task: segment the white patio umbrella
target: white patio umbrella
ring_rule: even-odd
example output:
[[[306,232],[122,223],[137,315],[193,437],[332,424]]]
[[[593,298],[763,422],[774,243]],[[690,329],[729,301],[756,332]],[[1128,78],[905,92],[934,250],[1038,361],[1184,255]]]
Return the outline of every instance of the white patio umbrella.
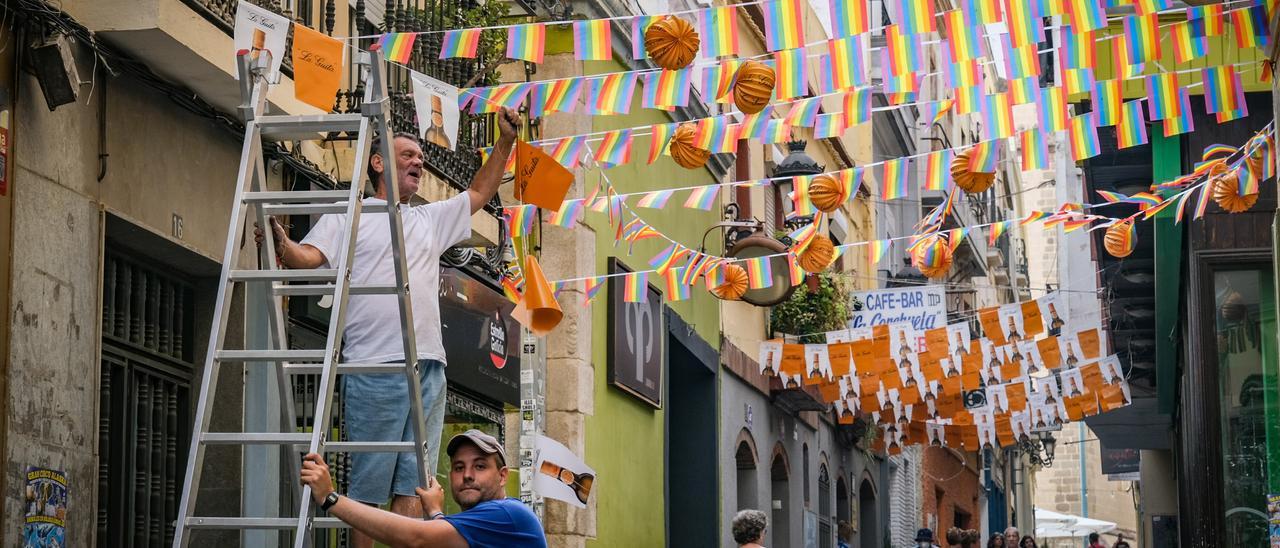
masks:
[[[1116,524],[1112,522],[1050,511],[1038,508],[1035,510],[1036,524],[1036,538],[1059,538],[1068,537],[1073,538],[1086,536],[1092,533],[1103,533],[1116,529]]]

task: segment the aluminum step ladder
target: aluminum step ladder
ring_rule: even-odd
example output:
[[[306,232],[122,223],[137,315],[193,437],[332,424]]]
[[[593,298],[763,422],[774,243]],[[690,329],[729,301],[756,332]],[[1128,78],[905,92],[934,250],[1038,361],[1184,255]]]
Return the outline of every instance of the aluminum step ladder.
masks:
[[[208,349],[204,366],[173,544],[175,548],[189,546],[193,531],[201,529],[294,530],[293,547],[308,546],[312,528],[346,527],[336,518],[316,517],[311,490],[298,484],[301,456],[306,453],[347,452],[416,452],[420,481],[432,477],[426,466],[424,414],[418,374],[405,252],[405,243],[397,184],[386,184],[386,205],[365,205],[361,202],[373,137],[383,135],[379,152],[384,159],[384,181],[398,181],[389,120],[390,107],[384,63],[367,52],[359,52],[357,62],[367,86],[359,114],[304,116],[266,115],[269,59],[266,54],[253,61],[243,52],[237,59],[242,102],[238,110],[246,125],[234,203],[227,236]],[[206,448],[213,445],[279,445],[294,475],[283,480],[292,486],[298,512],[293,517],[253,517],[197,516],[195,512]],[[347,442],[326,439],[338,374],[404,373],[408,383],[415,442]],[[358,132],[350,189],[329,191],[266,191],[262,142],[315,138],[327,132]],[[229,363],[273,367],[280,388],[281,418],[285,432],[209,432],[209,426],[220,366]],[[339,363],[349,295],[390,294],[397,295],[404,355],[410,359],[398,364]],[[343,214],[347,218],[339,257],[329,257],[332,268],[293,270],[277,268],[275,238],[268,221],[271,215]],[[361,211],[386,212],[391,240],[396,284],[351,285],[350,275]],[[269,311],[269,349],[224,349],[233,284],[269,284],[271,301],[265,308]],[[289,349],[280,297],[331,295],[332,307],[325,348]],[[295,375],[319,375],[311,432],[297,432],[292,383]],[[267,268],[243,269],[237,264],[250,210],[265,236],[257,261]]]

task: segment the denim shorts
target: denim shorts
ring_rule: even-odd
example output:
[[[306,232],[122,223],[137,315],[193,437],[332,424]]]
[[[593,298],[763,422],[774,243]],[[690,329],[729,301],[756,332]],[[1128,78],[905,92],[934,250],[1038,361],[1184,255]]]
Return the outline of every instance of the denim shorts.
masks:
[[[347,440],[352,441],[414,441],[407,381],[402,373],[386,374],[348,375],[343,376],[343,400]],[[353,452],[348,497],[358,501],[371,504],[385,504],[393,495],[416,496],[414,489],[420,485],[415,452],[392,453]],[[425,458],[428,471],[435,473],[445,410],[446,388],[445,366],[440,360],[419,360],[419,376],[425,421],[426,451]]]

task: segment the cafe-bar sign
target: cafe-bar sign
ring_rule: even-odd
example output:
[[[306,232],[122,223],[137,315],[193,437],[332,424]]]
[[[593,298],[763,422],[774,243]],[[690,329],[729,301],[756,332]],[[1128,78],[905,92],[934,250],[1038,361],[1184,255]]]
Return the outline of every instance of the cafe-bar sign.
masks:
[[[940,285],[925,286],[854,292],[851,297],[852,317],[848,326],[853,329],[864,328],[883,324],[894,325],[908,323],[918,332],[946,326],[945,287]]]

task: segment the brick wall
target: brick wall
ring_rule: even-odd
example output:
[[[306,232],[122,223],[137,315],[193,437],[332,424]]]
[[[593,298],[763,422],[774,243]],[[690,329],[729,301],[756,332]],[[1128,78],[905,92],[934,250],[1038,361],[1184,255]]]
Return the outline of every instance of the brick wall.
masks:
[[[981,529],[982,510],[979,496],[982,489],[976,465],[977,461],[973,455],[959,453],[946,448],[928,447],[923,451],[922,462],[923,470],[921,486],[922,517],[927,526],[932,526],[941,541],[947,529],[956,525],[966,529]],[[957,524],[957,518],[964,521]]]

